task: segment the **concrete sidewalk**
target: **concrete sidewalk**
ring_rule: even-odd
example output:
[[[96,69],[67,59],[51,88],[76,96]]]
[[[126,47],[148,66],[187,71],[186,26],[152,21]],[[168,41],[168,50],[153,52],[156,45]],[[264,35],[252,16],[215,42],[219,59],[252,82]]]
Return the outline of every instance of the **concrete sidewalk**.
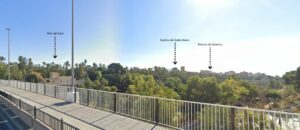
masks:
[[[67,103],[63,100],[58,99],[38,94],[23,90],[11,87],[0,85],[0,89],[14,96],[31,105],[35,106],[39,109],[43,110],[49,114],[58,118],[63,118],[64,121],[83,130],[94,130],[98,129],[119,130],[163,130],[170,129],[165,127],[160,126],[147,122],[131,118],[117,114],[105,111],[98,109],[85,106],[79,104],[71,103]]]

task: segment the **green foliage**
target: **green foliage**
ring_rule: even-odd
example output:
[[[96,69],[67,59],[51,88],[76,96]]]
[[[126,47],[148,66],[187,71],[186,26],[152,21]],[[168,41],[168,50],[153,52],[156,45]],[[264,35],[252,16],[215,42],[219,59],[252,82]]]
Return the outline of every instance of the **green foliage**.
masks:
[[[30,82],[35,82],[36,83],[40,81],[43,81],[43,78],[40,73],[34,72],[32,72],[28,74],[25,76],[25,81]]]
[[[125,73],[125,70],[121,64],[117,63],[114,63],[110,64],[107,68],[107,70],[105,70],[103,75],[105,79],[107,79],[109,86],[116,86],[120,92],[125,92],[128,86],[128,84],[125,84],[122,82],[125,76],[124,77]]]
[[[271,90],[270,89],[266,95],[267,98],[269,98],[269,100],[273,101],[277,101],[281,99],[282,97],[281,98],[282,93],[281,95],[280,90],[276,90],[272,89]]]
[[[238,80],[234,78],[230,78],[222,82],[220,86],[221,90],[221,103],[224,104],[233,104],[237,102],[243,95],[245,96],[249,94],[249,90],[245,88],[246,87],[242,85],[244,84]]]
[[[167,69],[163,67],[159,67],[155,66],[154,69],[153,75],[156,80],[160,82],[163,81],[165,81],[167,78],[169,74],[168,75],[168,70]]]
[[[103,64],[92,63],[91,65],[88,65],[86,60],[75,65],[75,79],[84,79],[84,83],[79,87],[116,92],[123,92],[144,95],[180,99],[203,102],[229,104],[233,104],[237,102],[242,102],[249,106],[253,105],[260,106],[269,103],[269,99],[273,100],[282,101],[287,97],[289,98],[288,102],[294,102],[295,97],[299,101],[300,97],[296,90],[300,90],[300,67],[295,71],[288,72],[282,77],[284,78],[271,76],[261,73],[254,73],[245,72],[237,73],[233,71],[222,73],[214,73],[209,71],[193,72],[188,72],[183,69],[173,68],[170,70],[164,67],[155,66],[154,68],[142,68],[134,67],[132,68],[124,67],[119,63],[113,63],[108,65],[107,67]],[[18,61],[11,63],[11,79],[36,82],[41,82],[44,78],[48,78],[50,73],[54,71],[66,76],[70,76],[71,72],[70,63],[67,61],[61,65],[53,62],[50,63],[34,64],[33,59],[19,56]],[[4,62],[5,58],[0,56],[0,79],[7,79],[8,75],[7,71],[8,65]],[[287,84],[282,84],[283,80]],[[261,104],[256,104],[256,102],[263,103]],[[279,92],[272,89],[280,90]],[[181,119],[173,119],[177,121]],[[177,113],[182,115],[184,113]]]
[[[269,87],[275,89],[282,89],[283,87],[282,83],[279,81],[275,80],[271,80],[270,83]]]
[[[164,84],[166,86],[176,91],[178,91],[180,83],[181,84],[182,84],[181,79],[177,77],[170,77],[168,78],[167,78]]]
[[[295,83],[296,71],[289,71],[291,72],[286,72],[283,76],[284,80],[286,84],[294,84]]]
[[[157,84],[152,75],[134,74],[133,74],[130,80],[131,82],[131,83],[128,88],[128,93],[135,94],[151,96],[165,97],[170,98],[174,98],[178,99],[179,97],[179,95],[173,90],[163,86]]]
[[[195,101],[206,102],[214,103],[218,101],[219,101],[219,89],[217,81],[215,77],[211,77],[201,78],[197,76],[191,76],[193,77],[189,77],[187,81],[187,91],[186,96],[187,94],[187,99]]]
[[[296,87],[299,91],[300,89],[300,67],[298,67],[296,73],[295,79],[296,83]]]

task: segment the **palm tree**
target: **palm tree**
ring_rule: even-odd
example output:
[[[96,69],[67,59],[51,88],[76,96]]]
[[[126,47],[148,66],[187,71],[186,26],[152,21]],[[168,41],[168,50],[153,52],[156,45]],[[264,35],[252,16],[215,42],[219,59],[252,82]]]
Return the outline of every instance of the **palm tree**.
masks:
[[[0,63],[3,63],[6,59],[2,56],[0,56]]]
[[[66,69],[67,71],[70,66],[69,60],[68,62],[67,60],[64,64],[64,66]]]

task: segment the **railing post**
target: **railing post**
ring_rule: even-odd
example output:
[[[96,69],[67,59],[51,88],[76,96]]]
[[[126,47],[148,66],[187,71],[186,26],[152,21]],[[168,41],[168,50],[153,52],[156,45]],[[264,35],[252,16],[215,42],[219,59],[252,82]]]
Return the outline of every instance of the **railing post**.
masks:
[[[64,123],[63,118],[61,118],[60,123],[60,130],[63,130],[64,129],[63,126]]]
[[[34,106],[34,116],[33,114],[35,120],[36,118],[36,106]]]
[[[56,96],[57,86],[54,86],[54,98],[56,98]]]
[[[32,91],[31,84],[31,82],[29,82],[30,84],[30,93]]]
[[[74,97],[74,103],[76,103],[76,92],[77,90],[75,86],[74,88],[74,92],[75,90]]]
[[[231,108],[231,130],[235,130],[235,108]]]
[[[113,98],[114,104],[114,111],[116,114],[117,108],[117,93],[114,93],[114,100]]]
[[[89,106],[90,94],[90,90],[88,88],[87,90],[87,106]]]
[[[38,84],[40,83],[36,83],[36,93],[38,93]]]
[[[21,99],[19,99],[19,107],[21,111],[22,107],[21,109],[21,103],[22,103]]]
[[[157,125],[159,122],[159,100],[157,97],[155,100],[155,121]]]
[[[46,95],[46,84],[44,82],[44,95]]]

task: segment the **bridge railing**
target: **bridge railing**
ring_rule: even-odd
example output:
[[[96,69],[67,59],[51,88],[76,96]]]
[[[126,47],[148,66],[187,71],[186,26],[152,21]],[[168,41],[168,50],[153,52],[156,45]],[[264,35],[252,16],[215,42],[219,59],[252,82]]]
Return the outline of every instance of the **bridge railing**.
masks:
[[[15,98],[15,97],[8,94],[6,92],[0,91],[0,95],[4,97],[10,101],[13,105],[19,109],[23,110],[24,111],[30,115],[33,119],[38,120],[42,122],[49,127],[55,130],[80,130],[74,126],[71,125],[63,121],[63,119],[59,119],[41,110],[36,108],[36,107],[29,104],[25,102],[24,102],[20,99]]]
[[[75,90],[79,95],[78,100],[80,104],[116,113],[142,120],[170,127],[178,129],[197,130],[234,130],[241,129],[254,130],[258,129],[281,130],[300,130],[300,114],[277,111],[232,106],[215,104],[204,103],[170,99],[155,97],[129,94],[87,89],[81,88],[76,88]],[[28,83],[17,81],[11,81],[10,86],[56,98],[64,99],[66,97],[66,93],[70,90],[70,87],[63,86],[59,86],[37,83]],[[8,84],[7,80],[0,80],[0,84]]]

